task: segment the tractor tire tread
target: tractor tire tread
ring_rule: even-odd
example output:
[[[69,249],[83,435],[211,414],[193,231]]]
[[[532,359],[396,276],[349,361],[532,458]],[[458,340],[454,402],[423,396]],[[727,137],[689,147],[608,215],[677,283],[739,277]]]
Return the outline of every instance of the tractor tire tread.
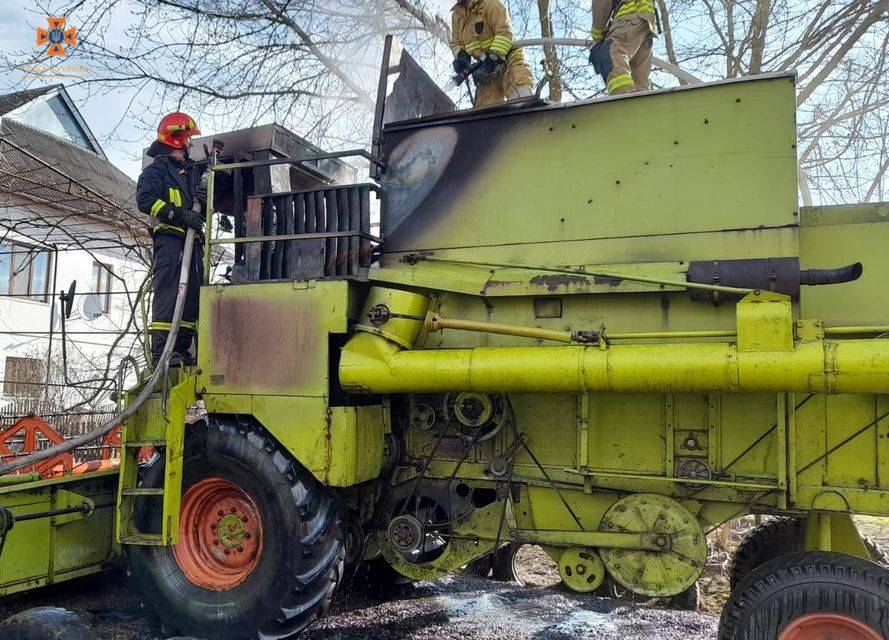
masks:
[[[889,638],[889,618],[884,614],[889,606],[889,570],[871,561],[845,554],[812,551],[787,554],[773,559],[756,568],[740,582],[723,611],[720,622],[718,640],[774,640],[793,619],[810,613],[827,612],[846,614],[868,624]]]
[[[803,521],[799,518],[785,517],[778,517],[773,519],[765,520],[757,525],[744,537],[734,555],[729,573],[731,591],[753,570],[768,561],[786,554],[797,552],[802,550]]]
[[[291,570],[277,574],[290,577],[287,586],[268,593],[254,595],[268,607],[263,620],[241,620],[236,625],[221,617],[199,625],[194,617],[190,618],[171,604],[169,597],[162,593],[151,576],[141,575],[139,571],[152,556],[151,549],[136,547],[128,549],[133,565],[133,574],[142,593],[155,610],[163,615],[164,622],[183,634],[206,635],[209,625],[217,626],[213,631],[220,640],[291,638],[327,612],[344,570],[345,551],[339,511],[331,494],[307,471],[293,459],[258,425],[225,417],[211,418],[189,428],[185,450],[186,466],[189,459],[209,459],[221,455],[255,464],[257,477],[266,474],[271,476],[269,481],[280,500],[289,500],[296,525],[292,527],[294,539],[285,546],[295,548],[286,564]],[[162,474],[163,464],[145,476]],[[248,623],[259,628],[246,631]],[[286,518],[287,512],[281,512],[281,519]]]

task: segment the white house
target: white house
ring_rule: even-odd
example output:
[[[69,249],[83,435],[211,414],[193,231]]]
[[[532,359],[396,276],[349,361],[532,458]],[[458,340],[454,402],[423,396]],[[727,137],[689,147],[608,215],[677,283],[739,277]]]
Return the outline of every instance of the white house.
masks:
[[[0,381],[0,411],[31,406],[37,413],[82,402],[85,409],[107,406],[110,384],[123,357],[131,354],[144,364],[144,352],[139,333],[148,304],[141,304],[137,294],[150,269],[149,220],[134,206],[135,183],[107,160],[103,150],[61,84],[0,96]],[[62,345],[63,314],[58,293],[70,289],[75,284],[70,315],[64,324],[66,343]]]

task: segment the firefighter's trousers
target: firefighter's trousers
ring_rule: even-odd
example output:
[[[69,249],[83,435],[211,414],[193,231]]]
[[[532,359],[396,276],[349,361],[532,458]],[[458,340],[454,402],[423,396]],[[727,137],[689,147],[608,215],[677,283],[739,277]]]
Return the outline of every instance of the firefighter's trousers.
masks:
[[[490,83],[477,85],[474,106],[479,107],[491,106],[511,99],[530,96],[532,92],[533,79],[530,69],[525,61],[524,56],[520,54],[511,56],[506,71],[502,77]]]
[[[617,94],[651,90],[649,78],[652,66],[653,33],[650,22],[640,15],[633,14],[614,19],[604,39],[610,43],[610,52],[612,68],[606,79],[608,94]]]
[[[175,234],[161,233],[154,237],[153,294],[151,332],[151,351],[153,363],[157,364],[166,342],[167,335],[171,327],[178,290],[179,277],[184,245],[184,238]],[[203,243],[196,239],[192,255],[188,285],[182,319],[174,351],[188,364],[195,360],[189,353],[193,342],[198,314],[200,285],[203,279]]]

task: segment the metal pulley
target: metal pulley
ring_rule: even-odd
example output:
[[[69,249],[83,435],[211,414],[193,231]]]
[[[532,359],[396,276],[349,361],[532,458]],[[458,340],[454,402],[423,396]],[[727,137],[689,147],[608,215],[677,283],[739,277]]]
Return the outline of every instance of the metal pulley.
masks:
[[[448,395],[445,405],[454,420],[458,436],[466,441],[483,442],[489,440],[497,435],[505,423],[508,414],[505,400],[503,396],[468,392]]]
[[[594,549],[579,547],[581,548],[570,548],[563,551],[559,558],[558,565],[560,575],[565,585],[575,592],[586,593],[594,591],[602,584],[606,575],[605,565]]]
[[[655,494],[633,494],[618,501],[604,514],[598,530],[604,532],[639,533],[653,535],[660,550],[607,548],[599,549],[600,556],[611,576],[621,584],[635,593],[655,597],[664,597],[676,595],[691,587],[698,579],[705,565],[708,553],[706,537],[697,520],[683,505],[667,497]]]

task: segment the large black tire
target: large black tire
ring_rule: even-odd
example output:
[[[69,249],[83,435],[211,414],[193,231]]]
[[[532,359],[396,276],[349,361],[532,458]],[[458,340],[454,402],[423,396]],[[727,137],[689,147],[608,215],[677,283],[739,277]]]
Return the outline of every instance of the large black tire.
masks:
[[[875,633],[871,637],[889,638],[889,570],[871,561],[839,553],[805,552],[784,555],[755,568],[735,589],[724,610],[720,622],[718,640],[774,640],[780,637],[783,631],[802,618],[814,614],[838,614],[864,624]],[[859,635],[840,635],[839,637],[870,637]]]
[[[754,569],[768,561],[787,554],[802,552],[804,548],[805,530],[806,522],[804,518],[795,518],[779,517],[761,522],[745,536],[735,553],[730,571],[730,586],[732,590]],[[872,560],[880,564],[889,565],[889,558],[881,547],[871,539],[863,536],[862,540],[869,553]]]
[[[775,558],[788,554],[803,551],[805,522],[802,518],[791,518],[779,517],[761,522],[745,536],[734,555],[730,571],[730,587],[733,591],[741,581],[757,567]]]
[[[171,547],[127,547],[134,581],[161,621],[177,633],[224,640],[239,640],[258,637],[283,638],[297,634],[315,619],[324,614],[343,573],[345,535],[331,494],[282,450],[259,426],[212,418],[189,428],[183,471],[183,497],[191,486],[209,478],[217,478],[236,486],[252,499],[261,520],[263,545],[255,566],[242,583],[223,589],[210,589],[187,577]],[[163,477],[163,464],[156,464],[145,471],[143,487],[159,486]],[[141,522],[158,526],[161,506],[156,501],[139,514]],[[189,534],[183,529],[180,539]]]
[[[95,636],[83,621],[73,612],[57,607],[38,607],[21,612],[8,618],[0,624],[0,640],[95,640]]]

